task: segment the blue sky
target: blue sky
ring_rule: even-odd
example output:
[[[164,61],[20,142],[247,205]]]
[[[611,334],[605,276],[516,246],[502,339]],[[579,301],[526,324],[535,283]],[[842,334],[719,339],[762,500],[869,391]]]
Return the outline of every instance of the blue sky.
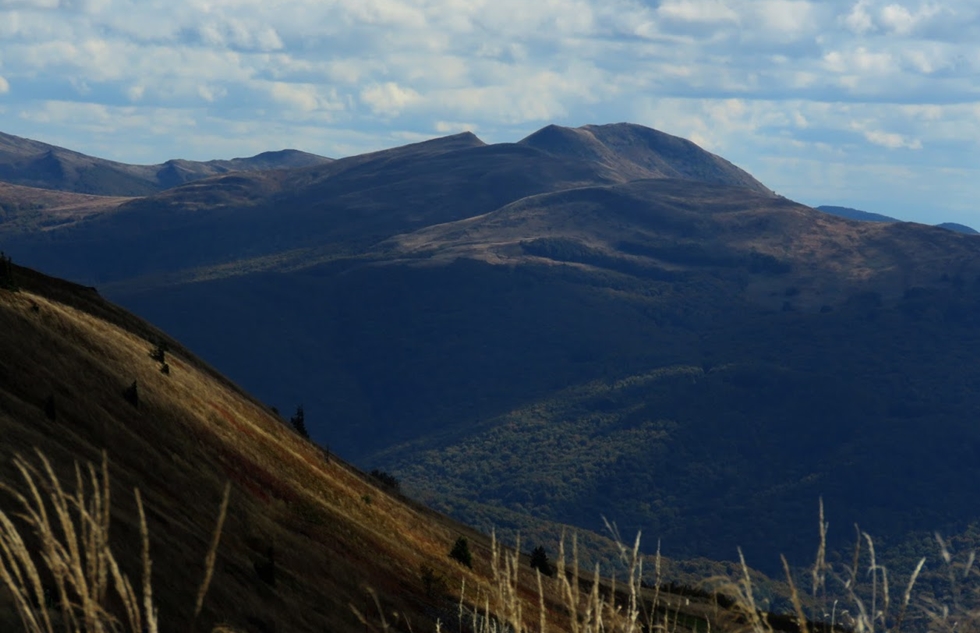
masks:
[[[470,129],[488,142],[515,141],[549,123],[568,125],[630,121],[689,138],[746,169],[777,192],[808,204],[840,204],[923,222],[956,221],[980,227],[980,3],[966,0],[935,2],[899,0],[0,0],[0,130],[127,162],[153,163],[172,158],[228,158],[288,147],[339,157]]]

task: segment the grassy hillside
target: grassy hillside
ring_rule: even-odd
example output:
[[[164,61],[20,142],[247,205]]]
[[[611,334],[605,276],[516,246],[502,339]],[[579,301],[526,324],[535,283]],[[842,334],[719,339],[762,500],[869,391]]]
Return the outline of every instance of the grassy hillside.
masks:
[[[63,228],[86,218],[110,211],[132,198],[89,195],[14,185],[0,182],[0,223],[3,227],[3,231],[9,234],[28,234],[45,232],[58,228]]]
[[[224,484],[232,482],[231,499],[200,631],[221,623],[241,631],[363,630],[352,606],[370,618],[370,628],[381,620],[367,586],[377,592],[385,616],[402,630],[408,617],[416,630],[432,630],[436,617],[448,622],[463,579],[473,602],[488,589],[490,556],[488,539],[379,487],[362,474],[299,437],[278,418],[159,331],[99,298],[93,291],[16,268],[15,279],[20,291],[0,290],[0,426],[4,439],[0,461],[0,480],[15,486],[11,456],[16,452],[30,459],[37,448],[50,457],[61,477],[72,479],[73,462],[99,461],[102,450],[108,453],[112,490],[112,537],[127,572],[138,579],[139,540],[132,489],[139,486],[147,510],[156,598],[164,631],[186,630]],[[475,563],[472,573],[446,556],[460,534],[469,538]],[[446,579],[445,595],[428,593],[419,573],[423,563]],[[167,374],[149,354],[161,343],[167,344]],[[138,386],[138,407],[123,395],[134,380]],[[3,630],[15,630],[11,612],[2,611]],[[4,496],[0,506],[10,508],[11,498]]]

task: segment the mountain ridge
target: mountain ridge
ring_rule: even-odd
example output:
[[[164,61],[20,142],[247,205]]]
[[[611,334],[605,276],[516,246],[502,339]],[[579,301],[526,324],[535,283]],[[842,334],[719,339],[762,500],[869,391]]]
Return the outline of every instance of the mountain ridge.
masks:
[[[813,207],[820,211],[834,215],[858,221],[889,223],[902,222],[902,220],[881,214],[869,212],[847,207],[824,205]],[[960,233],[972,235],[978,233],[974,228],[965,225],[949,222],[944,222],[933,226]]]
[[[172,159],[157,165],[133,165],[94,157],[52,145],[0,132],[0,181],[18,185],[88,194],[112,196],[143,196],[206,177],[234,171],[254,171],[305,166],[330,162],[332,159],[294,150],[264,152],[251,157],[226,160],[192,161],[180,159]]]

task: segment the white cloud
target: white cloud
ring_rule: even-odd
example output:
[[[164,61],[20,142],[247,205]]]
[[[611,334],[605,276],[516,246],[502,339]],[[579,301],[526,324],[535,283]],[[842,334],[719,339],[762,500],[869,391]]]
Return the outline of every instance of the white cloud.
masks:
[[[197,31],[203,41],[210,46],[219,47],[231,47],[239,49],[265,51],[273,51],[282,49],[284,45],[276,29],[268,25],[263,25],[256,22],[222,16],[213,19],[199,26]]]
[[[441,134],[453,134],[467,131],[476,133],[478,129],[477,125],[470,123],[443,121],[436,121],[434,127],[435,131]]]
[[[847,15],[843,19],[843,23],[853,32],[857,34],[864,34],[875,29],[875,25],[873,19],[868,10],[869,0],[858,0],[851,8]]]
[[[927,3],[923,5],[917,10],[913,12],[903,5],[895,4],[890,4],[881,9],[881,21],[884,27],[899,35],[906,35],[942,12],[938,4]]]
[[[205,102],[212,103],[219,99],[224,98],[227,94],[227,90],[223,87],[204,84],[198,86],[197,93]]]
[[[4,7],[38,9],[53,9],[58,7],[60,3],[59,0],[0,0],[0,8]]]
[[[878,74],[891,72],[897,68],[895,62],[890,53],[868,51],[864,46],[860,46],[850,51],[831,51],[826,54],[823,59],[826,69],[836,73],[848,73],[861,72]]]
[[[362,90],[360,94],[360,100],[367,105],[376,114],[389,117],[398,115],[406,108],[419,101],[422,97],[412,88],[402,87],[394,82],[386,82],[382,84],[374,84]]]
[[[344,105],[333,91],[325,90],[311,84],[302,84],[279,82],[270,82],[269,91],[273,99],[291,109],[304,113],[312,113],[318,111],[336,111],[344,109]],[[221,95],[209,90],[207,94],[214,98]]]
[[[917,150],[922,148],[921,140],[913,139],[911,140],[900,134],[896,133],[892,133],[875,130],[869,130],[863,132],[865,138],[872,143],[890,149],[897,149],[904,148]]]
[[[727,22],[739,22],[739,16],[724,0],[667,0],[659,5],[657,11],[658,15],[666,19],[688,22],[710,23]]]
[[[910,32],[916,21],[908,9],[900,5],[892,4],[883,8],[881,12],[881,19],[883,24],[888,28],[898,34],[906,34]]]
[[[798,0],[761,0],[754,5],[754,12],[763,27],[774,34],[784,39],[793,39],[810,32],[817,23],[814,6],[809,2]]]

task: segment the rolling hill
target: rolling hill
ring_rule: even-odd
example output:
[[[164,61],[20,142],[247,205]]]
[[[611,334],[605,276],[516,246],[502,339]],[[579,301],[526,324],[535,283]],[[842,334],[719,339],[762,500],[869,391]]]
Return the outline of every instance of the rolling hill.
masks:
[[[972,422],[980,411],[980,374],[971,359],[980,353],[980,243],[970,236],[916,224],[858,222],[826,214],[775,195],[748,174],[687,142],[631,124],[568,129],[549,127],[517,143],[488,145],[466,133],[306,168],[219,176],[113,206],[63,228],[41,231],[0,225],[0,244],[18,260],[98,287],[108,296],[161,326],[267,403],[288,411],[303,403],[313,437],[362,467],[391,469],[413,495],[475,526],[540,538],[563,522],[600,531],[603,516],[661,539],[669,556],[732,559],[739,544],[754,564],[775,572],[780,551],[801,562],[811,557],[817,499],[822,495],[836,526],[858,522],[905,556],[918,550],[922,534],[966,532],[978,518],[970,501],[980,439]],[[835,552],[850,540],[850,530],[831,532]]]

